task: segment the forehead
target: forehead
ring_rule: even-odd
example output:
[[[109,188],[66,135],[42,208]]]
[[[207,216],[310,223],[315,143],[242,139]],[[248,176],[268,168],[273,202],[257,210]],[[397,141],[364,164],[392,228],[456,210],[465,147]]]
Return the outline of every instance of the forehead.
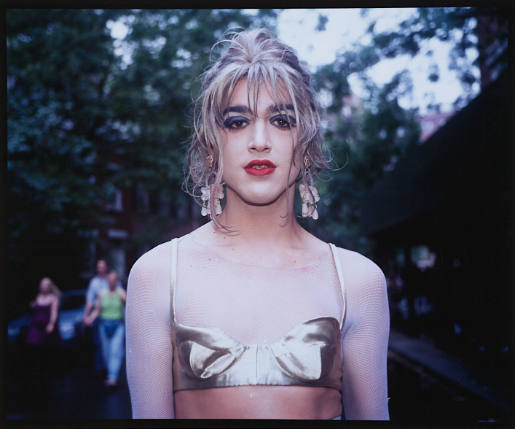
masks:
[[[256,103],[258,111],[263,110],[271,106],[292,104],[291,98],[287,94],[285,87],[281,83],[277,83],[277,90],[274,94],[271,84],[263,82],[259,84],[259,87],[256,93],[254,88],[249,88],[248,80],[246,78],[239,81],[235,87],[228,102],[228,106],[249,106],[249,101],[251,104]],[[257,96],[257,100],[253,98]]]

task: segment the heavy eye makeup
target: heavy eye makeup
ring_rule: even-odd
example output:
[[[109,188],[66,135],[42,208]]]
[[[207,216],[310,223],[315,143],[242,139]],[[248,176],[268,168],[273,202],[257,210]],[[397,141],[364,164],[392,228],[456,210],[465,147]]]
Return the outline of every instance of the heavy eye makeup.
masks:
[[[294,117],[290,115],[282,114],[272,116],[269,122],[278,128],[283,129],[289,129],[296,126],[296,122]],[[236,130],[244,128],[249,124],[250,120],[243,116],[229,116],[224,120],[223,124],[225,128],[230,129]]]
[[[235,129],[233,130],[241,129],[247,126],[249,122],[249,119],[243,116],[229,116],[224,120],[223,124],[225,128],[230,129]]]
[[[289,129],[296,126],[296,122],[294,117],[290,115],[284,114],[280,114],[278,115],[274,115],[274,116],[270,118],[270,122],[279,128],[285,129]]]

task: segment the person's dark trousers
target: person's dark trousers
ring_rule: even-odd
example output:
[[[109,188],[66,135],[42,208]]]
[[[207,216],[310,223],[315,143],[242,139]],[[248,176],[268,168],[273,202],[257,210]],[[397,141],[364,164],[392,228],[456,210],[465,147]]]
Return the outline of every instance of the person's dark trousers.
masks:
[[[92,331],[94,350],[94,368],[96,372],[105,371],[105,365],[103,357],[101,340],[100,335],[100,320],[98,317],[93,323]]]

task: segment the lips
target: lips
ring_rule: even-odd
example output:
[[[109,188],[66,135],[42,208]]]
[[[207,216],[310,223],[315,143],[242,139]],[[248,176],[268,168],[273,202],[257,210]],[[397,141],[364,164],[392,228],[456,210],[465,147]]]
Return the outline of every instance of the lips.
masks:
[[[274,163],[268,160],[252,160],[244,167],[245,171],[249,174],[255,176],[263,176],[268,175],[273,173],[276,167]]]

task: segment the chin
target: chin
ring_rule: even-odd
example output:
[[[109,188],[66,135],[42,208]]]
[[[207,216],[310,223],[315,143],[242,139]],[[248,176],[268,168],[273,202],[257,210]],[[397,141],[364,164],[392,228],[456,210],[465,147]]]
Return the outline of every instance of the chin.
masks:
[[[264,206],[269,205],[274,203],[285,194],[286,189],[275,186],[272,187],[268,186],[259,186],[258,189],[233,189],[236,195],[247,204],[257,206]]]

